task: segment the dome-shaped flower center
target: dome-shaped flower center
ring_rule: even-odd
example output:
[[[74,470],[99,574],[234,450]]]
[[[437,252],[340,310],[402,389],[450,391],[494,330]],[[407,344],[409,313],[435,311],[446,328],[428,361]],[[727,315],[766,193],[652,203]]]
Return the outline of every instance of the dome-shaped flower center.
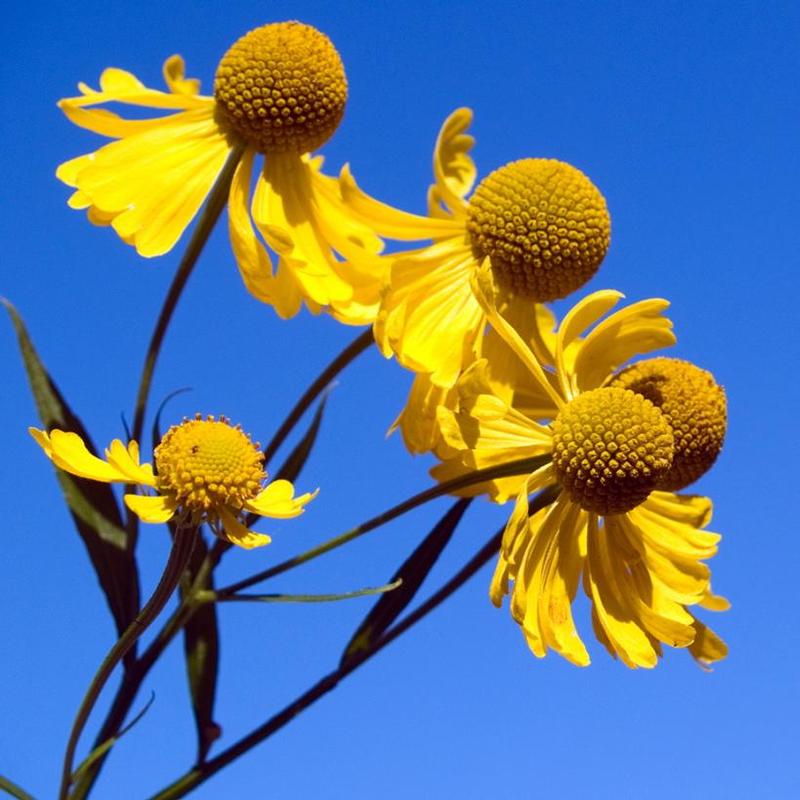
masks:
[[[260,152],[288,152],[300,154],[312,151],[328,140],[341,121],[347,97],[347,83],[343,65],[338,53],[327,36],[314,28],[298,22],[283,22],[266,25],[251,31],[237,41],[222,58],[215,76],[215,97],[223,117],[246,142]]]
[[[187,420],[167,431],[154,453],[159,491],[173,496],[180,507],[195,512],[209,512],[223,505],[238,509],[247,501],[258,494],[266,477],[263,467],[263,455],[258,446],[238,426],[234,427],[223,417],[216,421],[211,415],[204,420],[199,414],[194,420]]]
[[[682,489],[695,481],[711,467],[722,448],[727,426],[727,408],[725,390],[717,384],[712,374],[687,361],[662,357],[641,361],[624,370],[612,380],[611,385],[629,389],[648,399],[661,410],[671,427],[675,441],[675,453],[671,468],[659,481],[658,488],[674,491]]]
[[[587,282],[597,270],[607,251],[610,241],[610,218],[603,196],[582,172],[566,163],[547,159],[523,159],[506,165],[490,174],[479,184],[470,201],[467,225],[474,255],[479,261],[489,255],[494,273],[501,286],[522,296],[540,302],[563,298]]]
[[[670,467],[673,458],[674,442],[670,427],[662,413],[648,400],[634,392],[618,388],[600,388],[580,395],[563,408],[553,423],[553,465],[561,483],[572,499],[585,510],[604,515],[623,513],[632,509],[644,501]]]

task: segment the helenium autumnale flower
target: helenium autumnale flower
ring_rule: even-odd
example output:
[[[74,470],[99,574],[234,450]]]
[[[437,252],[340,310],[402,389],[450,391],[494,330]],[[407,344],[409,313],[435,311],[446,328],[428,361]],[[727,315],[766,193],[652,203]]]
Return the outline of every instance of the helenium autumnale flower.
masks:
[[[491,322],[553,400],[552,424],[548,424],[496,396],[485,376],[486,361],[477,361],[460,378],[458,410],[440,409],[441,432],[452,453],[434,472],[442,480],[465,471],[532,456],[549,455],[549,461],[530,475],[508,478],[481,487],[499,501],[515,496],[514,507],[506,527],[490,594],[496,606],[511,591],[511,612],[535,655],[541,657],[552,649],[579,666],[588,665],[589,657],[570,610],[581,581],[592,606],[592,625],[598,641],[630,667],[655,667],[665,645],[688,649],[703,666],[724,657],[728,650],[720,638],[695,616],[691,606],[724,611],[729,603],[711,592],[710,570],[703,560],[715,555],[720,535],[703,530],[712,517],[710,499],[663,490],[682,485],[683,458],[699,463],[692,443],[716,441],[726,425],[722,389],[706,385],[706,396],[697,400],[698,417],[683,417],[674,400],[698,375],[691,369],[663,368],[664,359],[652,359],[656,367],[633,365],[630,376],[613,374],[628,358],[674,341],[670,323],[662,314],[668,303],[655,299],[633,304],[601,319],[622,297],[617,291],[596,292],[575,305],[558,327],[554,371],[545,371],[514,329],[497,313],[491,275],[487,266],[474,281],[477,296]],[[667,374],[660,404],[636,389],[636,379]],[[561,487],[553,504],[530,515],[528,496],[550,486]],[[568,360],[564,354],[576,338],[591,328]],[[711,465],[719,448],[708,448],[705,469]],[[694,425],[688,436],[680,433],[687,421]]]
[[[331,41],[315,28],[298,22],[280,22],[256,28],[235,42],[217,67],[213,97],[199,94],[200,81],[185,77],[183,59],[175,54],[163,64],[167,93],[145,87],[132,73],[110,67],[101,74],[99,91],[80,83],[81,96],[64,99],[58,104],[73,123],[116,141],[60,165],[56,175],[76,190],[68,202],[73,208],[86,209],[93,224],[110,226],[143,256],[158,256],[171,250],[198,212],[233,150],[242,152],[228,196],[229,234],[244,284],[256,298],[273,306],[282,318],[294,316],[304,302],[315,313],[326,307],[341,321],[357,325],[374,320],[381,282],[380,261],[362,261],[362,253],[377,254],[383,242],[343,205],[336,180],[321,173],[322,157],[309,155],[333,136],[343,116],[348,90],[343,64]],[[176,112],[148,119],[126,119],[101,107],[109,102]],[[250,209],[248,203],[255,158],[264,155]],[[279,256],[274,270],[265,244]]]
[[[554,159],[528,158],[508,163],[486,176],[470,196],[478,172],[469,154],[475,140],[467,133],[472,117],[472,111],[463,107],[451,114],[442,126],[434,148],[434,183],[428,191],[428,217],[412,214],[391,207],[363,193],[345,167],[341,175],[342,193],[349,207],[375,232],[398,241],[433,240],[431,245],[382,257],[390,264],[390,278],[374,326],[376,340],[386,356],[394,354],[405,367],[428,375],[432,384],[449,389],[469,362],[486,326],[486,317],[471,290],[470,278],[487,258],[502,296],[497,300],[513,316],[530,312],[531,304],[566,297],[590,279],[599,267],[610,245],[610,218],[604,198],[588,177],[575,167]]]
[[[198,416],[168,429],[154,452],[156,471],[147,463],[140,463],[138,443],[133,440],[126,446],[118,439],[113,440],[105,452],[105,460],[92,455],[78,434],[55,429],[49,433],[33,428],[28,430],[56,466],[76,476],[107,483],[135,484],[154,493],[125,495],[125,504],[145,523],[163,523],[173,519],[180,524],[199,524],[205,521],[219,537],[246,549],[269,544],[270,536],[249,530],[243,522],[244,514],[248,512],[264,517],[286,519],[302,514],[306,505],[316,496],[316,492],[295,496],[293,484],[285,480],[274,481],[264,486],[267,476],[263,468],[264,457],[258,445],[238,426],[232,426],[225,417]]]

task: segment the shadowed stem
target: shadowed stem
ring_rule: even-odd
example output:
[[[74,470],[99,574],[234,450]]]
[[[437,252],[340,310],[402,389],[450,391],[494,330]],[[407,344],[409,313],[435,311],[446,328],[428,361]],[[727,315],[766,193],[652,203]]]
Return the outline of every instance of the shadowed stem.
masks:
[[[196,525],[186,529],[178,526],[166,566],[154,593],[106,656],[92,680],[76,715],[66,747],[63,764],[59,800],[66,800],[70,787],[75,753],[80,736],[94,706],[104,686],[116,667],[142,634],[156,618],[172,595],[188,562],[198,534]]]
[[[355,654],[268,720],[212,759],[194,767],[164,790],[152,796],[151,800],[174,800],[184,796],[236,759],[275,733],[290,722],[304,710],[337,686],[340,681],[354,671],[396,638],[415,625],[443,602],[467,581],[499,551],[504,531],[503,527],[449,580],[425,602],[389,629],[367,649]],[[529,513],[534,514],[554,501],[560,491],[560,487],[553,486],[541,492],[530,504]]]
[[[0,789],[18,800],[34,800],[34,798],[11,780],[0,775]]]
[[[151,387],[154,370],[170,321],[187,282],[226,204],[233,175],[243,153],[242,147],[235,147],[231,152],[208,197],[179,265],[157,319],[145,357],[136,398],[133,423],[130,438],[138,442],[141,440],[147,403]],[[128,510],[127,520],[128,550],[134,550],[136,538],[136,517]]]

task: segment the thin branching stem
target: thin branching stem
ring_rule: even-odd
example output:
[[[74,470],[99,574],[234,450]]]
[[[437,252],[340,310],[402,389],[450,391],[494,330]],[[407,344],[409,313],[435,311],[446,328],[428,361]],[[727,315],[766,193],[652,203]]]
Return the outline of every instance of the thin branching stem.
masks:
[[[327,674],[306,691],[261,725],[207,762],[195,766],[163,790],[152,796],[151,800],[177,800],[192,791],[226,766],[268,738],[289,723],[303,711],[336,687],[341,680],[357,669],[395,639],[414,626],[456,591],[498,553],[504,531],[502,527],[463,567],[426,601],[389,629],[366,649],[353,655],[335,670]],[[543,490],[531,503],[529,513],[533,514],[552,503],[560,490],[558,486]]]

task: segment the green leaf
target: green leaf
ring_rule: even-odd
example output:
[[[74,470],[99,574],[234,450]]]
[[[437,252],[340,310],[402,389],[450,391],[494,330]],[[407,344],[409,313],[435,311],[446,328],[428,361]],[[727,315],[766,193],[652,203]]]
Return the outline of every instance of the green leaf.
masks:
[[[190,692],[198,739],[198,764],[204,763],[212,743],[221,736],[222,728],[213,720],[219,664],[219,636],[216,606],[212,603],[204,603],[198,606],[183,628],[184,651]],[[193,585],[196,576],[208,553],[208,548],[204,538],[198,538],[187,569],[188,577],[181,584],[181,596],[183,600],[185,587]],[[207,578],[201,590],[214,591],[213,574],[209,569]]]
[[[379,594],[383,594],[395,591],[402,583],[402,579],[397,579],[390,583],[377,587],[370,587],[339,593],[315,594],[288,594],[278,593],[256,594],[217,594],[212,591],[205,593],[199,593],[197,600],[211,604],[218,602],[250,602],[273,603],[315,603],[334,602]]]
[[[401,586],[394,591],[383,595],[370,611],[349,642],[340,661],[340,666],[344,665],[353,656],[369,648],[389,627],[413,599],[422,584],[452,536],[463,515],[471,502],[472,498],[459,499],[444,515],[420,544],[392,576],[392,582],[402,581]]]
[[[93,764],[106,753],[143,718],[152,705],[155,699],[155,694],[151,692],[151,696],[142,710],[126,725],[118,731],[118,733],[108,738],[93,750],[81,763],[72,774],[70,782],[74,785]]]
[[[77,529],[86,549],[114,619],[117,631],[121,635],[139,611],[139,586],[138,571],[133,553],[128,551],[128,538],[118,504],[110,485],[73,476],[56,468],[56,474]],[[83,439],[90,451],[96,452],[86,429],[69,407],[39,358],[22,320],[15,308],[7,300],[2,299],[15,328],[21,353],[41,423],[49,431],[56,428],[77,433]],[[135,655],[132,650],[126,662]]]
[[[297,479],[311,452],[319,431],[327,398],[327,393],[321,398],[311,424],[303,437],[290,454],[272,479],[283,479],[293,482]]]

